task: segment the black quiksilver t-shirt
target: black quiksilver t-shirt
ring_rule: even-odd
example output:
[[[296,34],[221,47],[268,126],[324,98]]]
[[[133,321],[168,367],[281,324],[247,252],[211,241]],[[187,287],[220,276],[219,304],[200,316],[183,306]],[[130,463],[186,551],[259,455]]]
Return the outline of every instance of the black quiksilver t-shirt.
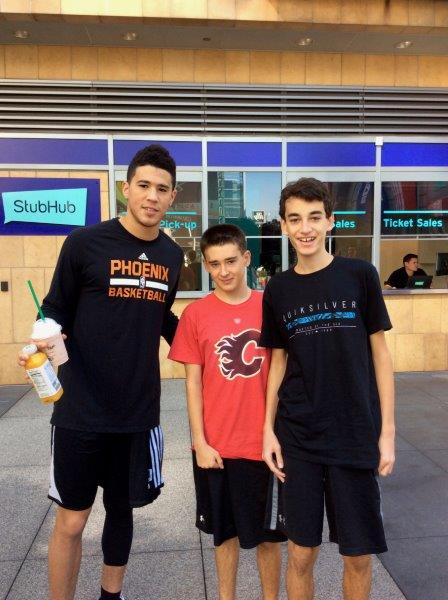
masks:
[[[260,345],[272,348],[284,348],[288,354],[285,376],[279,390],[279,402],[276,423],[276,433],[285,454],[318,463],[350,466],[360,468],[377,468],[379,459],[378,442],[381,425],[380,407],[369,339],[369,335],[379,331],[391,329],[391,325],[383,299],[377,271],[372,265],[362,260],[336,257],[326,268],[310,274],[300,275],[291,269],[272,278],[266,287],[263,306],[263,322]]]
[[[96,225],[80,228],[69,235],[62,248],[50,290],[43,303],[44,314],[60,323],[67,336],[68,362],[60,367],[59,374],[64,393],[62,397],[54,406],[51,424],[65,428],[99,432],[133,432],[149,430],[159,423],[160,401],[159,346],[161,334],[171,343],[178,320],[169,310],[175,297],[183,253],[180,247],[162,231],[154,241],[145,241],[135,237],[126,230],[116,218]]]

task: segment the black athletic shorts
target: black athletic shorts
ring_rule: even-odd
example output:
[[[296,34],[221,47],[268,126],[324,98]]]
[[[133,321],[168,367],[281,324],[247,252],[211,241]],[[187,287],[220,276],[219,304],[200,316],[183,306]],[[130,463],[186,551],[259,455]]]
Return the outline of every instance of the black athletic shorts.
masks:
[[[281,491],[278,505],[277,524],[295,544],[306,547],[316,547],[321,545],[325,502],[331,542],[339,544],[339,551],[342,555],[353,556],[382,553],[387,551],[382,519],[380,487],[375,470],[350,468],[338,466],[317,464],[285,456],[285,483],[280,485]]]
[[[129,499],[129,470],[130,460],[131,434],[99,433],[73,430],[52,426],[52,455],[50,475],[50,487],[48,497],[64,508],[72,510],[84,510],[90,508],[94,502],[98,486],[103,486],[105,498],[109,495],[116,500],[121,499],[125,504]]]
[[[264,528],[266,508],[270,478],[270,471],[264,462],[260,461],[244,459],[223,459],[225,469],[207,469],[199,468],[196,461],[195,452],[193,452],[193,469],[196,493],[197,508],[196,515],[196,525],[202,532],[214,535],[214,545],[218,546],[230,538],[238,537],[241,548],[249,549],[255,547],[264,542],[284,542],[287,538],[281,532],[269,530]]]

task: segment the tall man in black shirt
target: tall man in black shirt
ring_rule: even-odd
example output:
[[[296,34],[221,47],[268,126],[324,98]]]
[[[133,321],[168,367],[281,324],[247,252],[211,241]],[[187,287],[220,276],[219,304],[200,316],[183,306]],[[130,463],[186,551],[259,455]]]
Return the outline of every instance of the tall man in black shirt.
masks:
[[[133,502],[132,493],[135,478],[133,457],[142,455],[135,448],[141,443],[151,461],[149,470],[144,460],[144,488],[152,488],[155,495],[163,482],[160,471],[163,440],[159,422],[160,400],[159,346],[161,334],[171,343],[178,321],[170,310],[176,293],[183,254],[179,246],[159,229],[160,222],[176,197],[176,167],[172,158],[162,146],[153,145],[140,150],[130,163],[123,192],[128,201],[127,214],[123,217],[73,231],[63,245],[50,290],[43,303],[43,313],[60,323],[67,338],[69,361],[60,368],[60,378],[65,393],[55,405],[52,420],[52,460],[49,496],[58,504],[55,526],[49,544],[50,600],[73,600],[81,558],[81,539],[99,484],[104,488],[103,498],[106,514],[102,538],[104,561],[101,585],[101,600],[119,600],[132,541],[133,521],[131,505],[142,505],[144,501]]]
[[[333,204],[325,184],[311,178],[304,178],[287,186],[282,190],[279,211],[283,233],[287,235],[297,254],[297,263],[293,268],[273,277],[266,287],[263,304],[263,322],[260,345],[272,348],[272,357],[268,383],[263,455],[269,467],[283,484],[279,513],[270,515],[290,538],[287,583],[289,600],[313,600],[313,568],[321,542],[325,501],[330,531],[330,540],[337,543],[344,560],[344,600],[368,600],[371,580],[371,554],[386,551],[381,512],[380,494],[376,474],[389,475],[394,465],[394,392],[392,365],[384,334],[391,326],[384,303],[376,269],[367,262],[352,258],[334,257],[325,250],[325,235],[334,227]]]
[[[418,267],[418,255],[410,253],[403,256],[403,267],[396,270],[391,273],[388,279],[385,283],[385,287],[388,289],[401,289],[406,288],[409,278],[415,276],[427,276],[426,272],[422,269]]]

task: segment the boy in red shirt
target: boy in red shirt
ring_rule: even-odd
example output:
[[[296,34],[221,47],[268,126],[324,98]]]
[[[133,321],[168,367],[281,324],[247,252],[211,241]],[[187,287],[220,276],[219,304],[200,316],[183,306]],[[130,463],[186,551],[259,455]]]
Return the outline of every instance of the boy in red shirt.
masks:
[[[235,225],[221,224],[210,228],[202,235],[201,246],[205,267],[215,284],[215,291],[189,305],[183,313],[168,357],[185,364],[188,409],[193,442],[193,464],[197,504],[196,526],[205,533],[213,534],[220,600],[234,600],[239,548],[257,548],[257,559],[264,600],[277,600],[281,558],[279,542],[285,539],[279,532],[264,529],[264,520],[269,484],[269,471],[262,459],[262,436],[265,411],[265,392],[271,352],[258,346],[262,316],[262,293],[249,289],[246,279],[246,270],[250,263],[250,253],[247,249],[244,233]]]

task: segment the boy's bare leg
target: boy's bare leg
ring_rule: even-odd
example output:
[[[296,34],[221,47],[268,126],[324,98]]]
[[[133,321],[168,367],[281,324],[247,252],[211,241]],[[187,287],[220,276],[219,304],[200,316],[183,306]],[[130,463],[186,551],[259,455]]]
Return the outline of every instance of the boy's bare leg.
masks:
[[[360,556],[344,556],[344,568],[343,587],[345,600],[368,600],[371,588],[372,570],[372,563],[370,554]]]
[[[239,545],[238,538],[236,537],[228,540],[215,548],[215,558],[218,576],[219,594],[219,600],[235,600],[236,579],[239,556]]]
[[[288,542],[287,588],[288,600],[313,600],[314,591],[313,568],[319,552],[319,547],[310,548],[297,545],[292,542]]]
[[[127,565],[121,566],[111,566],[103,564],[102,573],[101,585],[103,589],[111,593],[117,593],[121,591],[126,570]]]
[[[281,557],[281,548],[279,543],[273,543],[265,542],[257,546],[257,562],[263,594],[263,600],[277,600],[279,591],[280,579]]]
[[[82,534],[92,508],[81,511],[74,511],[58,507],[53,531],[49,543],[48,559],[49,563],[49,583],[51,600],[73,600],[75,592],[81,559],[82,549]]]

